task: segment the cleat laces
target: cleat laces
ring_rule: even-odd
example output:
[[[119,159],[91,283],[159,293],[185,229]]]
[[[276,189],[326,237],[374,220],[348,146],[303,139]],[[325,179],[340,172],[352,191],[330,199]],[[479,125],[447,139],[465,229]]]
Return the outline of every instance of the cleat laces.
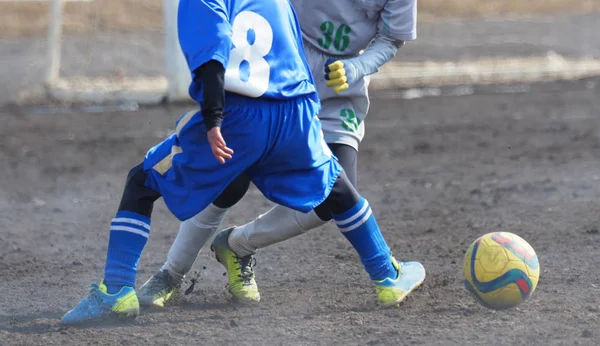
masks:
[[[251,285],[254,277],[253,268],[256,264],[256,260],[254,256],[250,255],[243,257],[236,257],[236,262],[240,267],[240,274],[237,276],[242,279],[244,287],[245,286]]]

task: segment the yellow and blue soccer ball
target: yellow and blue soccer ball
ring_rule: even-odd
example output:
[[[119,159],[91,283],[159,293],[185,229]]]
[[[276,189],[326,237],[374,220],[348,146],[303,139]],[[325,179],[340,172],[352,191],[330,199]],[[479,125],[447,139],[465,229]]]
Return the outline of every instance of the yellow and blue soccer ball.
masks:
[[[538,258],[534,250],[529,243],[517,235],[506,232],[494,232],[483,235],[472,243],[465,256],[463,269],[464,283],[467,290],[479,303],[488,308],[498,310],[508,309],[516,306],[530,297],[536,288],[539,279],[540,269]]]

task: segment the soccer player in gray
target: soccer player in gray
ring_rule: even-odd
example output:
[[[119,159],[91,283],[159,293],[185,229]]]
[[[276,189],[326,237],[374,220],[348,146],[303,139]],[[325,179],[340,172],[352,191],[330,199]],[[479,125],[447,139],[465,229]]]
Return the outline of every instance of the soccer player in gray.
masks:
[[[365,131],[364,121],[367,115],[370,103],[368,94],[369,76],[394,57],[401,46],[407,41],[416,39],[416,0],[343,0],[331,1],[309,0],[291,0],[300,22],[308,61],[315,80],[322,106],[319,116],[321,120],[325,140],[343,167],[352,184],[356,185],[358,148]],[[260,298],[253,270],[253,256],[258,249],[299,235],[328,222],[333,217],[323,208],[316,208],[307,214],[278,205],[250,223],[230,229],[216,237],[213,248],[227,247],[231,259],[216,250],[217,258],[228,269],[229,289],[235,299],[241,302],[258,302]],[[140,288],[138,295],[141,304],[162,307],[179,289],[184,277],[191,268],[200,250],[216,231],[228,210],[227,206],[232,205],[243,196],[250,183],[242,177],[233,183],[232,193],[228,194],[233,201],[215,202],[194,217],[183,222],[163,267]]]

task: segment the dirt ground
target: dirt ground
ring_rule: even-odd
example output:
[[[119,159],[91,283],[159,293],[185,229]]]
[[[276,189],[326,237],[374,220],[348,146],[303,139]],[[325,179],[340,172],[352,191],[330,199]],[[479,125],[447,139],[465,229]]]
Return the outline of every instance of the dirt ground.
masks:
[[[194,291],[163,311],[144,311],[135,323],[123,326],[86,329],[59,329],[57,320],[86,294],[89,285],[102,277],[110,220],[114,215],[127,170],[141,159],[147,149],[172,131],[174,120],[188,107],[174,106],[119,113],[30,114],[26,109],[0,108],[0,293],[0,345],[69,345],[106,344],[185,345],[189,344],[298,345],[592,345],[600,344],[600,275],[598,271],[600,172],[600,78],[576,82],[523,86],[474,88],[476,94],[402,100],[396,91],[375,92],[359,163],[359,188],[368,199],[397,258],[423,261],[429,274],[424,287],[399,309],[376,310],[374,291],[352,248],[333,226],[328,226],[259,252],[256,272],[263,300],[257,307],[238,307],[229,301],[222,268],[205,249],[192,270],[201,277]],[[580,12],[600,8],[596,0],[488,1],[420,0],[420,18],[445,18],[449,22],[421,25],[419,40],[399,57],[408,60],[469,58],[492,55],[530,56],[553,50],[568,56],[599,56],[595,14],[546,18],[511,23],[477,19],[466,23],[451,18],[502,16]],[[161,0],[98,1],[68,4],[65,25],[67,32],[133,31],[129,36],[95,34],[91,50],[88,36],[65,36],[64,74],[108,75],[115,66],[131,75],[161,73],[163,58]],[[478,235],[497,230],[515,232],[529,241],[538,253],[542,270],[540,282],[530,301],[512,311],[492,312],[474,303],[461,285],[463,252]],[[0,4],[0,53],[3,63],[0,104],[17,89],[38,83],[45,61],[43,37],[48,19],[45,4]],[[152,235],[140,262],[139,286],[161,266],[179,225],[160,201],[154,215]],[[254,190],[228,214],[223,226],[247,222],[272,205]],[[143,63],[130,57],[145,56]]]
[[[65,2],[64,29],[66,33],[83,33],[93,31],[134,31],[138,30],[153,31],[162,31],[164,23],[162,9],[163,0],[96,0],[89,2]],[[511,17],[518,16],[560,15],[600,10],[600,1],[594,0],[485,0],[420,0],[418,4],[419,21],[436,21],[451,18]],[[49,20],[49,2],[18,3],[8,2],[0,2],[0,38],[4,38],[20,36],[41,35],[45,34]]]
[[[163,311],[144,311],[135,323],[123,326],[85,329],[58,329],[58,319],[87,293],[87,284],[102,278],[109,224],[116,207],[127,170],[141,159],[147,149],[171,131],[176,117],[188,108],[179,107],[147,109],[128,113],[33,115],[7,110],[0,114],[0,252],[0,345],[170,344],[319,345],[597,345],[600,338],[600,278],[597,267],[600,246],[599,221],[600,100],[599,78],[573,83],[553,83],[531,87],[530,93],[496,93],[484,90],[472,96],[393,100],[394,93],[375,93],[366,139],[361,147],[359,185],[371,205],[397,258],[423,261],[429,274],[422,290],[414,293],[400,309],[376,310],[374,290],[351,247],[333,226],[327,226],[258,253],[257,277],[263,300],[257,307],[240,307],[230,303],[222,268],[205,248],[193,268],[201,278],[194,291]],[[537,251],[542,268],[540,284],[530,300],[512,311],[494,312],[477,305],[461,286],[463,252],[478,235],[497,230],[513,232],[527,239]],[[153,230],[141,261],[138,286],[160,267],[179,225],[160,202],[154,214]],[[241,223],[268,209],[271,205],[254,190],[230,213],[223,226]]]

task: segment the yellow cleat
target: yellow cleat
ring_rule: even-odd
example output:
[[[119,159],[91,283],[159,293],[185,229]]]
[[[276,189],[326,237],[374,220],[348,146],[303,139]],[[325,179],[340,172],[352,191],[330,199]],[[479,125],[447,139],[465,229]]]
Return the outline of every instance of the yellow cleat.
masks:
[[[231,249],[228,243],[228,239],[231,232],[234,228],[233,227],[221,232],[216,236],[212,244],[211,249],[215,253],[216,259],[227,269],[229,291],[233,296],[235,300],[241,303],[256,303],[260,301],[260,295],[255,280],[253,268],[255,262],[253,256],[238,257]]]
[[[139,289],[137,294],[141,305],[144,306],[153,306],[163,308],[168,301],[179,291],[182,282],[175,279],[168,270],[161,270],[155,274]]]

